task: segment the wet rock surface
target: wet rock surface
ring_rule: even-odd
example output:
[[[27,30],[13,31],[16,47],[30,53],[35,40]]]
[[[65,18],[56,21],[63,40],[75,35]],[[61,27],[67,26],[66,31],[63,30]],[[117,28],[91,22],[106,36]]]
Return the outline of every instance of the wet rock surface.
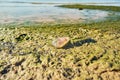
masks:
[[[0,31],[0,80],[120,80],[120,34],[118,33],[108,31],[103,33],[99,30],[92,30],[84,29],[76,27],[72,28],[70,27],[58,28],[52,27],[54,28],[24,28],[20,27],[22,28],[17,28],[9,29],[1,28]],[[53,38],[61,37],[66,36],[70,37],[72,45],[68,45],[67,48],[58,49],[54,48],[51,44]]]

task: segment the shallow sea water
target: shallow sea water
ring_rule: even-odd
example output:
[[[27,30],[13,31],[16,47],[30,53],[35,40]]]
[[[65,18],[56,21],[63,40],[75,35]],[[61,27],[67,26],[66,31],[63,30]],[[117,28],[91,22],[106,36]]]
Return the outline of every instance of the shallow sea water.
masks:
[[[69,22],[67,23],[84,22],[99,21],[103,20],[102,21],[107,19],[109,18],[113,19],[117,17],[115,16],[120,16],[120,13],[119,12],[115,13],[117,12],[112,12],[97,10],[93,10],[83,9],[85,10],[72,9],[57,7],[55,7],[62,4],[56,4],[55,0],[53,0],[54,4],[48,4],[44,2],[50,2],[50,0],[42,1],[40,1],[44,4],[32,4],[33,0],[28,0],[30,1],[23,0],[24,2],[25,3],[21,2],[13,2],[16,0],[6,0],[6,2],[1,0],[0,7],[1,8],[0,11],[0,24],[13,23],[13,22],[17,23],[32,22],[42,22],[46,23],[50,22],[51,24],[51,22],[64,23]],[[75,3],[80,2],[76,0],[74,2]],[[35,2],[39,2],[39,0],[35,0],[37,1],[33,1]],[[66,0],[62,3],[67,3],[67,0],[66,2]],[[71,2],[68,2],[69,3],[73,2],[72,1],[72,0],[69,1]],[[57,2],[60,3],[60,1]]]

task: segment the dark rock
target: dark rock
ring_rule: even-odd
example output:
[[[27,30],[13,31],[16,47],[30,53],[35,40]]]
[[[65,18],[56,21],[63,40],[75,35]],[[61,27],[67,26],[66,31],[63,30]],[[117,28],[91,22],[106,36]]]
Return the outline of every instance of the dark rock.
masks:
[[[83,10],[83,8],[79,8],[79,10]]]

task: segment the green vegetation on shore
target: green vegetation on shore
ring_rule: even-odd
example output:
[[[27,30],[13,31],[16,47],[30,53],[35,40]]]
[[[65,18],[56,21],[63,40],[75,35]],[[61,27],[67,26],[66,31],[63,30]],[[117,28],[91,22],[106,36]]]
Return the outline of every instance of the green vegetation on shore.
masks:
[[[65,4],[67,5],[62,5],[58,7],[72,8],[83,9],[94,9],[101,10],[105,10],[110,11],[108,10],[113,11],[120,11],[120,7],[118,6],[101,6],[93,5],[89,5],[75,4],[69,4],[71,5],[67,4],[69,5]]]
[[[88,23],[74,23],[76,24],[73,23],[69,24],[71,23],[67,24],[69,23],[64,24],[60,24],[56,23],[58,24],[54,23],[53,24],[47,23],[49,24],[43,23],[44,24],[40,23],[42,24],[37,23],[27,24],[26,23],[20,24],[17,25],[17,24],[0,25],[0,28],[20,28],[23,27],[21,28],[25,27],[23,28],[37,29],[41,30],[46,31],[47,28],[47,32],[49,28],[51,30],[52,29],[53,30],[55,28],[81,28],[79,27],[86,29],[93,30],[94,29],[104,31],[114,31],[119,32],[120,30],[120,25],[119,27],[120,23],[120,20],[109,20],[107,21],[96,22]]]

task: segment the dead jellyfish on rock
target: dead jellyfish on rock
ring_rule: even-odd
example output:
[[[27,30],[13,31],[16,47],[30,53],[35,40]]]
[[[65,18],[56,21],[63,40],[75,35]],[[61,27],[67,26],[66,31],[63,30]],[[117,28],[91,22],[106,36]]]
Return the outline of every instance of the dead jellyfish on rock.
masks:
[[[60,37],[52,41],[52,45],[57,48],[61,48],[65,46],[70,40],[70,38],[68,37]]]

